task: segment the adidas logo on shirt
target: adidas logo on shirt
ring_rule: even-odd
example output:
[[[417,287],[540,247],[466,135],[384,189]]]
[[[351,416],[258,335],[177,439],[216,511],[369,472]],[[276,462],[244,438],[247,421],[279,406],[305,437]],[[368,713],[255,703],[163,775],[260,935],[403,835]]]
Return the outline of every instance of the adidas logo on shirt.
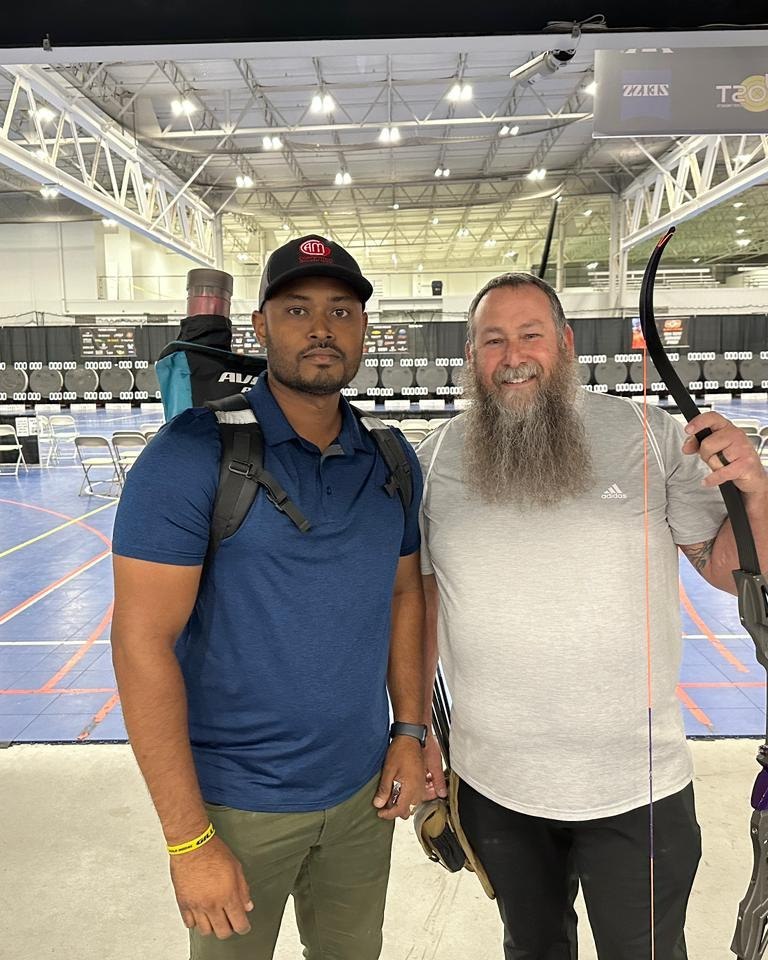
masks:
[[[601,494],[601,499],[627,499],[627,495],[622,492],[618,485],[614,483],[606,490]]]

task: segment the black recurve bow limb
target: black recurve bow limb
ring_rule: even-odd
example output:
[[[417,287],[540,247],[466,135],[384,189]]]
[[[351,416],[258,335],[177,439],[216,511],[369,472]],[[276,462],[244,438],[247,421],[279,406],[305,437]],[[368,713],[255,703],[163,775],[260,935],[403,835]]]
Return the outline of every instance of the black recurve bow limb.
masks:
[[[768,948],[768,704],[766,722],[766,743],[759,748],[757,760],[761,767],[755,782],[751,799],[753,810],[750,829],[754,858],[754,864],[747,891],[739,906],[737,924],[730,950],[741,960],[762,960]],[[768,675],[768,586],[761,572],[754,538],[741,491],[729,480],[719,486],[730,519],[738,552],[740,569],[733,571],[737,592],[740,621],[754,641],[757,659]],[[640,297],[640,321],[647,349],[659,375],[688,422],[701,412],[677,374],[666,353],[658,333],[653,310],[653,289],[657,269],[665,247],[676,230],[672,226],[657,243],[644,273]],[[705,429],[695,433],[699,443],[711,434],[711,430]]]

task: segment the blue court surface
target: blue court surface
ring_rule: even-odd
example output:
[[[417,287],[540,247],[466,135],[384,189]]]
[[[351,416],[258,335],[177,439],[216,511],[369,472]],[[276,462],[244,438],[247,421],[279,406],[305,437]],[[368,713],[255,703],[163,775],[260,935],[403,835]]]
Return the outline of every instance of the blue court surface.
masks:
[[[26,474],[0,477],[0,743],[25,742],[120,741],[126,737],[110,656],[109,636],[112,613],[110,542],[116,501],[78,495],[83,473],[64,445],[59,463],[47,468],[33,468]],[[739,623],[735,598],[712,589],[682,558],[680,584],[684,645],[684,656],[678,694],[683,705],[687,734],[697,737],[758,736],[765,732],[766,673],[756,663],[753,644]],[[158,426],[161,412],[100,411],[75,415],[79,433],[109,436],[114,431]],[[768,404],[756,399],[714,405],[730,417],[754,417],[768,425]]]

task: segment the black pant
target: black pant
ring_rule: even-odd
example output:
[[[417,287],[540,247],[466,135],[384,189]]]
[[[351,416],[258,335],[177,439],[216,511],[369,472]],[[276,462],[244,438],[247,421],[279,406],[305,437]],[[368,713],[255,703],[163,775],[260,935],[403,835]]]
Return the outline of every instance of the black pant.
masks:
[[[648,960],[651,956],[649,805],[624,814],[587,821],[560,821],[526,815],[501,807],[461,781],[458,794],[460,823],[493,885],[505,931],[504,960],[577,960],[576,915],[573,906],[580,881],[599,960]],[[654,935],[656,960],[684,960],[687,956],[683,931],[687,904],[701,852],[699,827],[696,821],[692,785],[679,793],[654,803]]]

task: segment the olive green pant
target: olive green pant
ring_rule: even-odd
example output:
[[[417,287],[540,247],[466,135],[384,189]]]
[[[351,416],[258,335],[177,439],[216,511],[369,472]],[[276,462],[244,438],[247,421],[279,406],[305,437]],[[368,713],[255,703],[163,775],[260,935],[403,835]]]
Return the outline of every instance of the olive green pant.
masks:
[[[390,862],[393,821],[380,819],[371,803],[379,780],[378,775],[347,801],[327,810],[307,813],[265,813],[241,811],[218,805],[206,806],[218,835],[241,861],[255,908],[248,914],[252,931],[220,941],[213,934],[205,938],[190,930],[191,960],[271,960],[288,896],[293,895],[297,922],[306,960],[378,960],[382,944],[382,927]]]

